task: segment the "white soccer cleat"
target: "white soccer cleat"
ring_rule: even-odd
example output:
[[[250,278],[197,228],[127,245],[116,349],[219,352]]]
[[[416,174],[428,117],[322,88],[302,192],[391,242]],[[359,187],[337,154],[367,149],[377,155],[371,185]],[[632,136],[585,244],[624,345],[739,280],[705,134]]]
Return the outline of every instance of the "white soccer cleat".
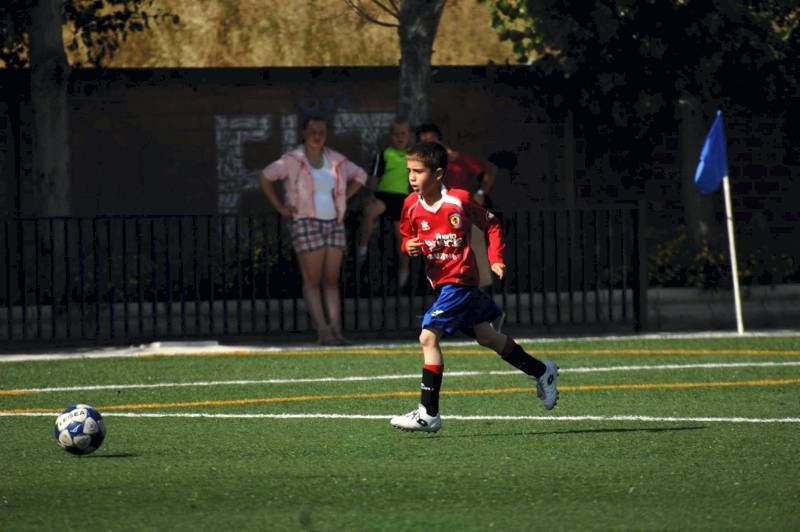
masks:
[[[559,396],[557,385],[558,373],[559,369],[555,362],[551,360],[542,361],[546,367],[545,373],[537,379],[530,377],[536,381],[537,397],[541,399],[546,410],[551,410],[556,406]]]
[[[420,404],[418,408],[404,415],[392,417],[389,423],[394,427],[406,431],[431,432],[437,432],[441,427],[441,420],[440,415],[430,416],[424,406]]]

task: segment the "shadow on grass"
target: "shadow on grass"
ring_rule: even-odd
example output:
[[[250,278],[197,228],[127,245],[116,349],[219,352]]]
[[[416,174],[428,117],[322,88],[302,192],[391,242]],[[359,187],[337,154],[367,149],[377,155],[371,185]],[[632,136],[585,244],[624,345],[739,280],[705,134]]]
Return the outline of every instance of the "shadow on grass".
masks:
[[[86,459],[113,459],[130,458],[134,458],[139,455],[132,453],[108,453],[106,454],[92,454],[82,457]]]
[[[442,435],[436,435],[440,438],[468,438],[491,437],[528,436],[545,436],[571,434],[616,433],[642,432],[649,433],[674,432],[680,431],[699,430],[706,429],[708,426],[681,426],[677,427],[660,427],[638,428],[610,428],[588,429],[564,430],[557,431],[535,432],[495,433],[480,434]]]

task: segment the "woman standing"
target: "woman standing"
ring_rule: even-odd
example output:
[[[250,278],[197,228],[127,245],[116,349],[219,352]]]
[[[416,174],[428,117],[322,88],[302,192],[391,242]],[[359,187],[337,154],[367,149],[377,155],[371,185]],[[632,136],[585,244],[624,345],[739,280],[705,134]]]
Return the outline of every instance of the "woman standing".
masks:
[[[292,218],[291,233],[302,275],[304,299],[321,345],[343,345],[351,343],[342,336],[341,326],[339,277],[345,244],[344,218],[347,201],[366,181],[366,172],[341,154],[325,146],[327,135],[327,119],[314,115],[303,122],[303,143],[266,167],[262,172],[260,181],[264,194],[280,214]],[[285,201],[277,195],[273,183],[278,180],[284,181]]]

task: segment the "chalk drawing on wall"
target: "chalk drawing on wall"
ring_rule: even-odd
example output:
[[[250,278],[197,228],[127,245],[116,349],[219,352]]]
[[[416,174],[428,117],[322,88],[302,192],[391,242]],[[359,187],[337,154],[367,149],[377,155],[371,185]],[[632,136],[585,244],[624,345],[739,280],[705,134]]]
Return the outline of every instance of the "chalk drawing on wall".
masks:
[[[282,152],[286,152],[292,149],[300,143],[299,132],[298,116],[293,113],[281,114],[282,147]]]
[[[288,152],[300,143],[299,120],[296,113],[280,113],[273,122],[272,115],[215,115],[215,133],[217,156],[217,169],[218,211],[222,213],[233,213],[238,211],[242,194],[249,190],[259,187],[259,176],[261,168],[254,169],[245,167],[245,144],[252,142],[265,142],[274,135],[280,135],[282,152]],[[362,153],[346,155],[358,164],[365,164],[380,146],[394,116],[391,112],[352,112],[344,111],[332,114],[331,121],[332,134],[356,134],[360,136]]]
[[[237,211],[242,193],[258,186],[258,171],[245,168],[245,143],[267,141],[271,132],[271,117],[267,115],[240,115],[234,116],[216,115],[215,120],[215,135],[217,155],[217,171],[218,211],[222,213]]]

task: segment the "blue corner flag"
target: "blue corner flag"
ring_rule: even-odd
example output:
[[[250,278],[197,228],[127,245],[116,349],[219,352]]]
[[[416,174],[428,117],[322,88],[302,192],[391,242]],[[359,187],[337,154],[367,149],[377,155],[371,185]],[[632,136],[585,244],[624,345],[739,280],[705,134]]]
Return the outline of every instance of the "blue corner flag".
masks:
[[[702,193],[707,194],[713,192],[718,189],[724,177],[728,175],[725,135],[723,126],[722,113],[718,110],[713,124],[707,135],[701,151],[699,163],[693,180]]]

